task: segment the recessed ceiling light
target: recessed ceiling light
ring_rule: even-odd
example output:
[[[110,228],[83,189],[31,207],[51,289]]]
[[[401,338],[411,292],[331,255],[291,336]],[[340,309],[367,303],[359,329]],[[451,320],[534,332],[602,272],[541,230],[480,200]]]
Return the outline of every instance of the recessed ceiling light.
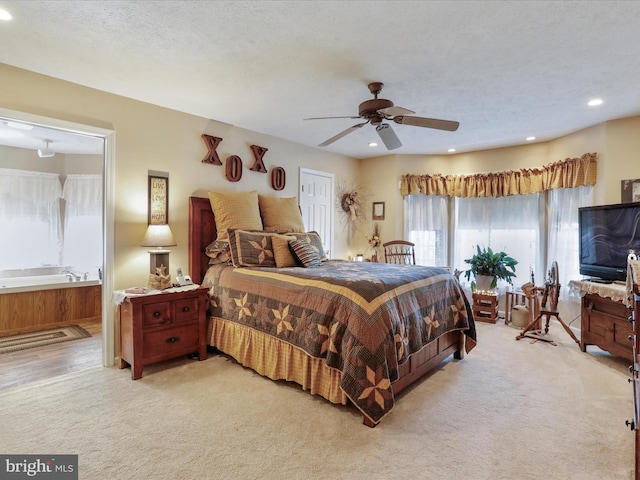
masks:
[[[3,9],[0,9],[0,20],[10,20],[12,19],[12,15],[7,11]]]
[[[603,102],[604,101],[600,98],[594,98],[588,101],[588,106],[598,106],[602,104]]]
[[[455,148],[451,148],[447,150],[448,152],[452,153],[456,151],[456,150]]]
[[[21,130],[29,131],[33,129],[33,125],[10,121],[7,121],[6,124],[9,127]]]
[[[369,145],[371,147],[376,147],[378,144],[375,142],[370,142]]]
[[[525,139],[528,141],[532,141],[536,139],[536,137],[534,136],[530,136]]]

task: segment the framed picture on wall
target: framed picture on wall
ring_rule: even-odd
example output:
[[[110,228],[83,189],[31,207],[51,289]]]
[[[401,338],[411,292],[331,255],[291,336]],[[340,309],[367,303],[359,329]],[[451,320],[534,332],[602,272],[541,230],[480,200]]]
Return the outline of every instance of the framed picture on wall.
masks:
[[[622,203],[636,202],[640,202],[640,179],[631,179],[627,180],[621,180],[621,199]]]
[[[373,220],[384,220],[385,218],[385,202],[373,202],[372,219]]]
[[[161,225],[168,224],[168,178],[154,175],[149,175],[148,190],[148,225]]]

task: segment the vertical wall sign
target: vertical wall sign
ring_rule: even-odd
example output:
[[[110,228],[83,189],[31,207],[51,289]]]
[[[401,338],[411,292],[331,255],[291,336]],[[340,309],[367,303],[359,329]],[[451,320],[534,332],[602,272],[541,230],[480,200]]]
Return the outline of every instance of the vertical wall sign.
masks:
[[[155,175],[149,175],[148,188],[148,225],[161,225],[168,224],[168,177],[164,177]]]

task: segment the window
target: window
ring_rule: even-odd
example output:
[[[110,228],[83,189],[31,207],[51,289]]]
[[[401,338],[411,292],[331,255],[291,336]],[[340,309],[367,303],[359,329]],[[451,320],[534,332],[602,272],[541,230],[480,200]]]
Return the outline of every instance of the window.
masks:
[[[555,260],[559,263],[560,283],[566,287],[570,279],[579,278],[578,257],[578,207],[592,205],[592,186],[584,186],[575,188],[550,190],[547,194],[517,195],[504,197],[452,198],[416,194],[405,196],[405,237],[416,244],[416,261],[421,264],[442,266],[449,265],[461,271],[468,270],[468,265],[463,260],[472,256],[477,245],[491,248],[495,251],[504,251],[518,261],[513,285],[517,287],[529,281],[533,272],[536,285],[543,284],[551,261]],[[452,249],[448,248],[448,227],[451,223]],[[452,205],[453,221],[449,222],[448,205]],[[562,288],[561,298],[566,298],[567,288]],[[469,284],[465,277],[461,276],[462,284]]]
[[[33,172],[9,169],[0,169],[0,223],[3,232],[0,236],[0,270],[32,268],[50,265],[59,265],[61,261],[61,249],[62,241],[60,221],[60,206],[61,186],[58,174]]]
[[[102,175],[90,175],[70,174],[66,178],[62,195],[65,201],[64,210],[64,237],[63,264],[87,271],[95,269],[102,264]]]
[[[517,195],[505,197],[454,198],[455,209],[453,266],[463,271],[469,268],[464,261],[475,253],[477,245],[490,248],[495,251],[503,251],[517,260],[516,275],[513,279],[513,285],[518,286],[530,281],[530,273],[538,268],[536,262],[540,255],[540,219],[539,195]],[[466,277],[461,277],[462,282],[466,282]]]
[[[415,247],[416,264],[422,265],[441,266],[449,266],[447,254],[448,232],[448,202],[447,197],[416,194],[405,197],[404,203],[406,239],[414,243]]]

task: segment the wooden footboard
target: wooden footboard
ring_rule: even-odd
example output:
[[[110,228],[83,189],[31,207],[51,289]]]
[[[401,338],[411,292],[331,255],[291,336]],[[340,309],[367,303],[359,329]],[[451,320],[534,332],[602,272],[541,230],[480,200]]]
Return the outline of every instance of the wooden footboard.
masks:
[[[463,332],[458,330],[446,333],[433,342],[426,346],[420,351],[412,355],[400,368],[400,376],[396,381],[392,383],[394,395],[409,387],[436,367],[444,360],[452,355],[457,359],[464,359],[464,336]],[[377,426],[363,415],[363,423],[371,428]]]

